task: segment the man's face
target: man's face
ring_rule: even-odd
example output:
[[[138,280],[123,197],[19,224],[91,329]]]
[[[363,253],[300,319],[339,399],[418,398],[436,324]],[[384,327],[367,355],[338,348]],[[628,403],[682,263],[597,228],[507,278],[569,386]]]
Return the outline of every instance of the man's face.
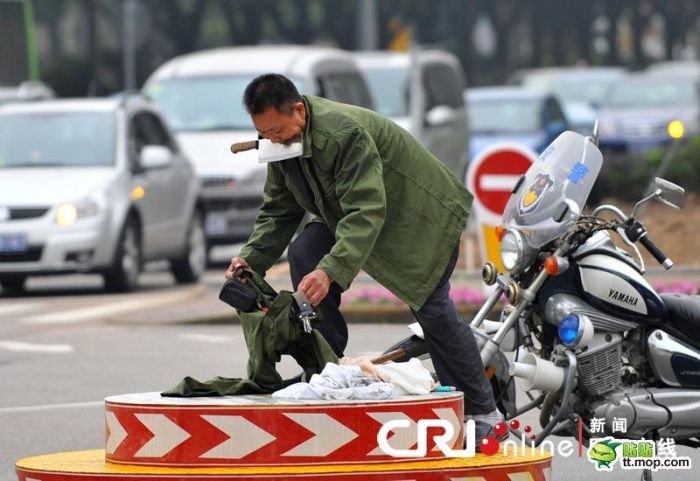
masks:
[[[273,108],[269,108],[261,114],[251,116],[254,125],[259,134],[264,138],[268,139],[274,143],[288,143],[300,140],[305,127],[306,116],[304,102],[297,102],[293,104],[292,112],[281,112]]]

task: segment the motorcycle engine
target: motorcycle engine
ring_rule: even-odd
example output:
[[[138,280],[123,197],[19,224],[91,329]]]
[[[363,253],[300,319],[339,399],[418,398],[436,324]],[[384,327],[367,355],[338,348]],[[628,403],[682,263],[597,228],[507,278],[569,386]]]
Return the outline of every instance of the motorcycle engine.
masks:
[[[622,349],[623,333],[636,327],[635,323],[608,315],[594,308],[578,297],[568,294],[560,293],[552,296],[547,300],[545,308],[545,320],[556,327],[561,319],[571,314],[580,314],[585,315],[592,321],[595,331],[593,338],[586,347],[576,354],[579,374],[579,385],[591,396],[601,395],[611,391],[620,386],[623,369],[622,356]]]

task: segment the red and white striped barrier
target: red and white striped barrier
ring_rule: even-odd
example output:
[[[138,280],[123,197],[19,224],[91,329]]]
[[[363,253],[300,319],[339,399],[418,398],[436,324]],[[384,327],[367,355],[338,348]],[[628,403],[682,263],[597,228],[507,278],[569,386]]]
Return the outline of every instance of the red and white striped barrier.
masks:
[[[551,481],[551,454],[534,452],[505,457],[501,453],[448,458],[436,443],[437,435],[450,436],[446,428],[452,427],[452,438],[446,443],[454,450],[461,451],[463,440],[463,394],[458,392],[403,397],[388,401],[292,401],[263,396],[245,396],[182,398],[161,397],[159,393],[143,393],[109,397],[105,401],[105,449],[52,454],[19,460],[16,464],[18,481],[184,481],[330,481],[514,481]],[[379,431],[387,422],[401,420],[401,429],[383,429],[383,438],[393,450],[407,452],[427,440],[427,452],[421,459],[390,457],[379,446]],[[430,435],[420,429],[423,424],[445,427],[443,432]]]
[[[371,401],[294,401],[261,395],[205,398],[162,398],[157,392],[108,397],[105,402],[106,445],[106,460],[116,463],[167,466],[303,466],[360,463],[381,463],[405,461],[385,454],[378,446],[377,435],[384,422],[400,419],[409,421],[409,427],[389,438],[392,448],[409,449],[417,443],[416,421],[424,419],[441,419],[450,423],[455,430],[449,446],[461,450],[463,439],[463,398],[461,393],[445,393],[420,396],[406,396],[393,400]],[[429,438],[427,458],[442,459],[444,455]]]

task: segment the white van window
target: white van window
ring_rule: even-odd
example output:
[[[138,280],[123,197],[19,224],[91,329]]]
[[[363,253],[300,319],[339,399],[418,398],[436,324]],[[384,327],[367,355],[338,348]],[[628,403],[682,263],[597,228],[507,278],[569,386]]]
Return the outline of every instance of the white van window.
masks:
[[[464,104],[463,94],[464,84],[451,66],[442,64],[432,64],[425,67],[423,80],[426,93],[426,111],[434,107],[443,105],[456,109],[462,108]]]
[[[365,77],[371,90],[375,108],[379,113],[389,117],[405,117],[409,115],[409,69],[402,67],[393,67],[388,65],[384,67],[372,68],[368,67],[364,69]]]
[[[373,108],[372,98],[364,80],[360,74],[352,72],[333,72],[323,75],[320,79],[320,87],[321,96],[337,101],[367,108]]]
[[[256,75],[199,76],[178,78],[156,81],[148,85],[146,93],[161,109],[171,128],[175,131],[250,130],[254,127],[244,107],[242,101],[245,88]],[[291,78],[300,92],[304,91],[303,81]]]

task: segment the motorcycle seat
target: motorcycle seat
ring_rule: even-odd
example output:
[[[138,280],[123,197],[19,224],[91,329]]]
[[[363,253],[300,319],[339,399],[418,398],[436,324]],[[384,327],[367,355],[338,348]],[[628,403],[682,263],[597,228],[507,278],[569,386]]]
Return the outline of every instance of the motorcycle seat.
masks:
[[[665,293],[660,295],[665,305],[668,312],[668,320],[672,325],[685,334],[694,336],[700,329],[700,296],[677,293]]]

